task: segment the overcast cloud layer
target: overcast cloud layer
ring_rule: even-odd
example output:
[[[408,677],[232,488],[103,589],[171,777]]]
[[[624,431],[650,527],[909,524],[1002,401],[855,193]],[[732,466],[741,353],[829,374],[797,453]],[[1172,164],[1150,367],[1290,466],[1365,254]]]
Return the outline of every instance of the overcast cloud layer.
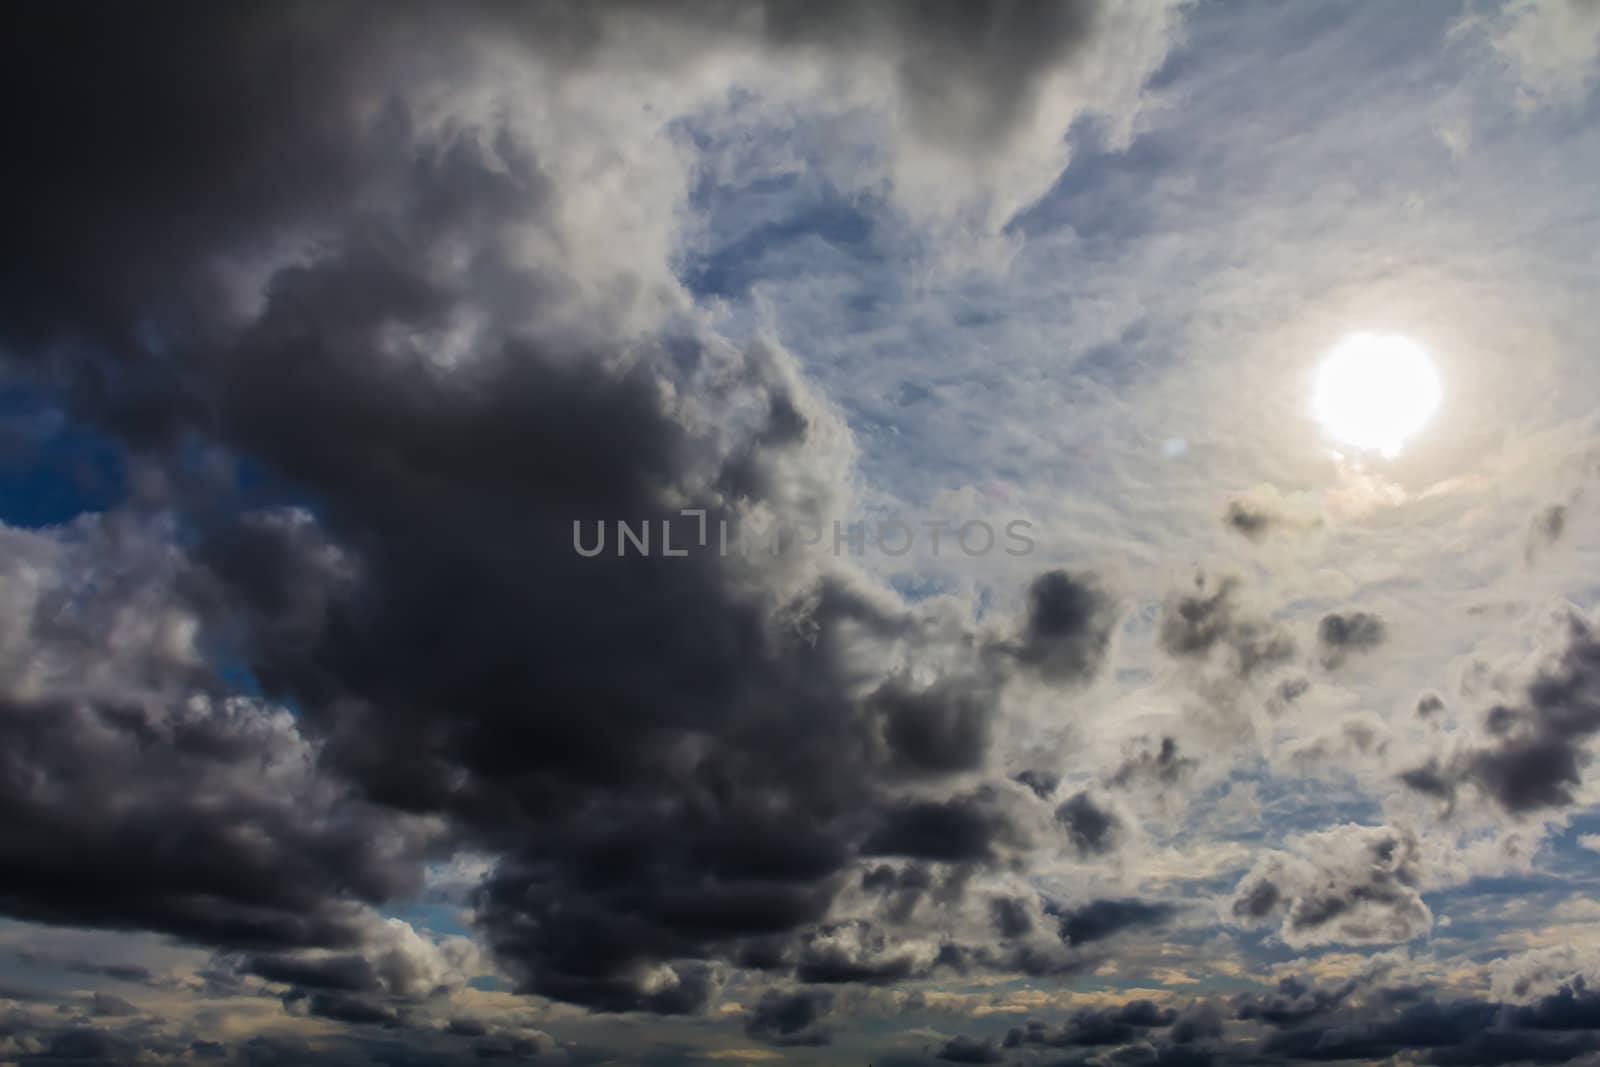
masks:
[[[0,93],[7,143],[0,270],[0,1064],[1069,1064],[1600,1062],[1600,773],[1600,532],[1596,283],[1600,281],[1600,7],[1585,0],[1252,6],[1146,0],[557,3],[18,5],[6,10]],[[1311,416],[1317,362],[1343,335],[1401,332],[1433,353],[1445,390],[1437,415],[1397,457],[1341,452]]]

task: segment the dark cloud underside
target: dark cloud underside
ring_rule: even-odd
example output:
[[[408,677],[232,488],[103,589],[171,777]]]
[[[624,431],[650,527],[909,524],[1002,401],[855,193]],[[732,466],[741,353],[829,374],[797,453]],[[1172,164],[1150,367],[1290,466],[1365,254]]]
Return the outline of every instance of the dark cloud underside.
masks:
[[[917,800],[900,791],[983,771],[998,695],[1019,671],[1047,684],[1087,681],[1103,665],[1115,614],[1094,579],[1051,571],[1032,584],[1020,635],[1002,648],[953,643],[945,676],[929,687],[886,678],[864,698],[855,642],[920,640],[908,608],[845,570],[768,560],[574,553],[571,523],[679,523],[686,505],[734,525],[759,506],[786,520],[821,518],[847,490],[837,422],[775,346],[729,346],[676,304],[664,264],[587,277],[560,255],[571,197],[551,156],[505,110],[432,121],[431,101],[473,85],[490,49],[510,48],[559,78],[619,55],[668,75],[733,42],[788,57],[827,50],[893,70],[915,136],[960,152],[1001,142],[1031,111],[1040,82],[1091,40],[1101,17],[1098,3],[707,3],[420,6],[183,3],[162,11],[35,5],[9,10],[0,99],[21,166],[8,170],[0,326],[8,374],[52,391],[167,477],[152,503],[182,518],[186,537],[146,586],[100,596],[89,612],[163,611],[205,636],[203,651],[123,666],[144,688],[129,698],[86,688],[45,700],[9,678],[0,692],[0,795],[12,816],[0,832],[0,908],[33,919],[151,929],[253,952],[241,969],[289,988],[290,1009],[356,1024],[398,1024],[368,959],[375,907],[414,896],[424,861],[470,847],[496,858],[474,901],[484,937],[521,989],[607,1011],[700,1011],[732,965],[826,981],[881,981],[911,973],[880,929],[864,924],[858,952],[813,947],[833,903],[867,856],[951,866],[991,864],[1026,843],[991,786]],[[825,998],[801,997],[756,1008],[751,1033],[781,1043],[821,1042]],[[86,617],[83,633],[53,633],[41,607],[29,638],[70,676],[110,623]],[[184,458],[202,450],[259,471],[302,509],[257,500]],[[231,703],[224,669],[247,672],[262,696]],[[631,313],[651,321],[645,337],[622,328]]]

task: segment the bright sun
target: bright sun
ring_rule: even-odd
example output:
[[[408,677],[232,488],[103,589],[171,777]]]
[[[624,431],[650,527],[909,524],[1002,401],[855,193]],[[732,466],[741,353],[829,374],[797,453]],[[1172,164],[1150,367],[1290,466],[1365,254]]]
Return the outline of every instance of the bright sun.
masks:
[[[1404,337],[1390,334],[1354,333],[1341,340],[1324,360],[1317,374],[1313,402],[1315,414],[1333,438],[1350,447],[1394,458],[1408,439],[1424,427],[1440,401],[1440,381],[1431,360],[1419,346]]]

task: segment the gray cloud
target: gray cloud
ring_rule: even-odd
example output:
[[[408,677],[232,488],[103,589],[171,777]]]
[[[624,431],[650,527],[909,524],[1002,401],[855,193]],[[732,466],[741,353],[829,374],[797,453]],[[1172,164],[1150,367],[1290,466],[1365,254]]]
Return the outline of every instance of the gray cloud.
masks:
[[[1453,798],[1459,785],[1470,784],[1511,814],[1570,806],[1583,777],[1587,742],[1600,728],[1600,647],[1590,623],[1573,613],[1567,619],[1564,648],[1534,677],[1517,705],[1492,707],[1485,721],[1489,743],[1467,747],[1444,758],[1434,758],[1403,773],[1400,779],[1412,789],[1443,798]]]
[[[891,680],[875,692],[869,702],[872,710],[882,716],[884,737],[895,761],[912,773],[948,774],[981,768],[990,743],[996,695],[993,685],[952,680],[935,687],[918,691],[910,689],[902,680]]]
[[[1235,919],[1254,925],[1282,913],[1278,936],[1291,946],[1330,944],[1378,944],[1407,941],[1431,931],[1434,917],[1421,896],[1421,847],[1415,834],[1406,830],[1348,824],[1297,838],[1290,851],[1268,853],[1238,885],[1230,908]]]
[[[1266,510],[1241,501],[1231,501],[1224,513],[1223,521],[1231,529],[1252,541],[1260,543],[1281,522],[1276,515]]]
[[[1131,929],[1162,925],[1175,914],[1175,908],[1169,904],[1148,902],[1135,899],[1100,899],[1063,913],[1060,918],[1060,934],[1065,941],[1074,946],[1100,941]]]
[[[827,1044],[832,1038],[824,1022],[833,1005],[833,994],[825,990],[789,992],[768,989],[762,996],[746,1021],[745,1028],[747,1035],[781,1046],[815,1046]]]
[[[1179,1015],[1174,1009],[1160,1007],[1150,1000],[1139,999],[1130,1001],[1118,1007],[1105,1009],[1087,1009],[1076,1013],[1065,1023],[1054,1029],[1036,1021],[1009,1031],[1004,1042],[1006,1048],[1021,1048],[1031,1046],[1062,1048],[1078,1046],[1108,1046],[1125,1045],[1137,1039],[1144,1031],[1171,1026]]]
[[[1597,1048],[1594,1024],[1595,998],[1568,989],[1537,1004],[1515,1010],[1481,1000],[1444,1000],[1407,994],[1405,990],[1383,991],[1358,1010],[1336,1009],[1333,1002],[1306,1017],[1319,1019],[1269,1036],[1260,1049],[1268,1057],[1288,1062],[1386,1058],[1408,1053],[1425,1055],[1428,1062],[1442,1064],[1565,1063]]]
[[[887,812],[883,824],[864,842],[865,855],[894,856],[949,862],[970,862],[992,859],[999,844],[1016,841],[1016,833],[1006,816],[989,802],[989,797],[958,797],[942,802],[921,802],[898,807]]]
[[[1080,856],[1103,855],[1116,848],[1122,823],[1114,812],[1097,804],[1086,791],[1080,791],[1061,803],[1055,810],[1055,820],[1065,830],[1068,840]]]
[[[1330,670],[1342,665],[1351,654],[1365,654],[1379,647],[1387,640],[1387,628],[1382,619],[1373,613],[1359,612],[1331,613],[1323,617],[1318,626],[1317,635],[1323,666]]]
[[[12,816],[0,831],[0,850],[11,873],[0,885],[0,906],[13,915],[46,921],[151,929],[229,946],[356,945],[366,940],[369,918],[358,902],[377,903],[416,892],[430,834],[403,816],[345,797],[343,789],[316,770],[315,747],[289,715],[249,698],[224,696],[195,661],[186,637],[201,615],[182,591],[194,567],[128,518],[83,519],[69,548],[40,535],[0,530],[10,549],[0,564],[13,640],[0,668],[0,734],[10,755],[0,769],[0,802]],[[120,887],[113,895],[97,889],[113,876]],[[107,652],[112,631],[119,633],[114,654]]]
[[[1106,783],[1113,787],[1126,788],[1142,780],[1164,786],[1177,785],[1191,776],[1200,764],[1198,760],[1180,755],[1177,741],[1169,736],[1163,736],[1158,748],[1153,751],[1146,749],[1123,763]]]
[[[1060,781],[1059,776],[1050,772],[1036,769],[1026,769],[1014,776],[1014,780],[1027,788],[1040,800],[1048,799],[1055,791]]]
[[[25,164],[7,184],[8,252],[0,258],[0,379],[60,401],[72,426],[125,450],[137,485],[100,519],[35,533],[0,529],[0,910],[26,920],[148,932],[222,949],[206,997],[269,985],[293,1013],[349,1028],[317,1047],[289,1038],[178,1040],[176,1023],[130,1022],[110,993],[94,1027],[0,1021],[28,1062],[467,1063],[476,1059],[689,1056],[686,1050],[578,1051],[475,1016],[450,1027],[461,962],[396,947],[381,911],[412,901],[452,854],[488,858],[482,884],[450,886],[514,990],[603,1012],[695,1013],[738,989],[747,1037],[781,1046],[820,1044],[874,990],[824,986],[1083,973],[1176,917],[1174,901],[1260,860],[1225,905],[1243,925],[1269,920],[1290,946],[1401,942],[1431,928],[1422,848],[1400,827],[1335,827],[1261,857],[1310,810],[1342,817],[1374,798],[1273,787],[1280,743],[1341,698],[1386,709],[1395,695],[1271,675],[1291,664],[1290,626],[1336,591],[1355,527],[1462,513],[1472,477],[1409,496],[1411,473],[1444,464],[1421,449],[1394,467],[1407,492],[1357,479],[1322,485],[1305,449],[1278,449],[1277,417],[1195,426],[1206,392],[1161,412],[1170,427],[1112,402],[1103,381],[1227,347],[1194,317],[1182,331],[1144,299],[1153,289],[1180,300],[1153,255],[1189,274],[1216,250],[1174,224],[1171,203],[1218,232],[1267,234],[1310,278],[1359,277],[1331,255],[1304,258],[1303,234],[1328,238],[1326,207],[1238,131],[1357,129],[1376,152],[1390,126],[1357,108],[1393,100],[1384,68],[1350,64],[1329,35],[1292,51],[1293,79],[1350,68],[1349,117],[1295,112],[1264,123],[1231,63],[1210,63],[1218,36],[1267,57],[1283,42],[1221,12],[1164,71],[1151,100],[1197,102],[1228,119],[1204,127],[1204,154],[1164,129],[1066,124],[1141,91],[1164,45],[1166,5],[571,3],[26,12],[15,19],[0,69],[12,150]],[[903,600],[847,559],[576,557],[569,525],[835,517],[857,505],[856,439],[777,337],[850,402],[867,464],[888,465],[888,433],[919,443],[928,426],[879,418],[875,396],[782,300],[698,306],[678,262],[697,254],[699,216],[748,211],[724,200],[730,172],[771,200],[835,197],[870,218],[862,258],[939,254],[901,215],[917,180],[946,185],[945,167],[1060,195],[1004,232],[1009,289],[1030,274],[1103,278],[1094,310],[1060,299],[1064,367],[1084,345],[1115,341],[1093,372],[1073,370],[1092,400],[1037,433],[1022,410],[966,458],[967,469],[1005,479],[1078,439],[1071,471],[1051,471],[1070,570],[985,575],[959,594]],[[1138,1004],[1084,1013],[1039,1030],[1077,1058],[1170,1064],[1391,1056],[1436,1062],[1574,1056],[1588,1047],[1586,991],[1520,1012],[1396,990],[1340,998],[1298,1018]],[[1572,807],[1581,795],[1593,725],[1583,656],[1552,666],[1534,687],[1461,724],[1444,751],[1403,780],[1441,800],[1475,788],[1515,815]],[[1289,505],[1383,497],[1327,537],[1283,541],[1251,555],[1252,580],[1283,609],[1256,611],[1236,582],[1171,596],[1159,616],[1160,554],[1309,526]],[[881,329],[901,263],[841,273],[805,269],[807,300],[839,288],[851,314],[824,330],[865,336],[884,352],[921,351]],[[919,272],[917,331],[942,312],[976,322],[954,341],[988,359],[1017,336],[983,319],[986,281],[947,287]],[[1259,680],[1270,719],[1249,751],[1217,756],[1183,718],[1199,696],[1236,706]],[[1274,256],[1240,296],[1231,269],[1205,299],[1260,325],[1265,349],[1296,352]],[[1452,249],[1427,222],[1449,204],[1472,203],[1468,167],[1383,232]],[[1307,490],[1229,504],[1218,531],[1216,491],[1196,463]],[[963,422],[967,365],[916,365],[925,396]],[[1353,200],[1318,179],[1341,212],[1389,211],[1385,177],[1368,167]],[[1316,651],[1336,661],[1378,644],[1344,611]],[[772,163],[740,121],[769,104],[788,123]],[[1294,140],[1295,155],[1317,176],[1348,157],[1320,135]],[[1060,394],[1019,364],[1012,392],[1057,419]],[[1470,345],[1431,338],[1453,360],[1452,399],[1472,396]],[[922,1050],[947,1057],[1000,1055],[997,1037],[942,1039]],[[1157,444],[1175,479],[1150,476],[1121,439]],[[789,105],[790,81],[824,86],[826,117]],[[1254,954],[1180,933],[1160,951]],[[1113,599],[1096,554],[1137,562]],[[1021,586],[1025,611],[1009,629],[987,612]],[[1474,93],[1427,69],[1439,108]],[[731,167],[703,145],[723,137],[760,166]],[[1572,535],[1546,514],[1527,535],[1545,547]],[[148,980],[149,971],[86,964],[84,978]],[[1153,950],[1117,958],[1128,982],[1144,982]],[[1364,725],[1329,760],[1383,747]],[[1210,157],[1251,158],[1246,182],[1220,175]],[[1509,529],[1513,552],[1528,512],[1460,529]],[[1200,777],[1223,793],[1145,796]],[[563,1025],[641,1030],[561,1009]],[[1032,244],[1053,211],[1070,242]],[[1334,19],[1372,51],[1360,11]],[[1263,203],[1241,212],[1216,190],[1237,188]],[[1421,308],[1438,296],[1426,287],[1386,306]],[[846,253],[818,227],[794,223],[806,240]]]
[[[995,898],[991,903],[993,922],[996,931],[1002,938],[1009,939],[1024,937],[1033,930],[1032,913],[1023,900],[1016,898]]]
[[[1227,669],[1245,679],[1261,671],[1285,664],[1295,655],[1294,640],[1271,621],[1242,612],[1238,603],[1239,581],[1228,577],[1208,591],[1203,579],[1197,579],[1195,592],[1172,597],[1165,606],[1158,635],[1160,645],[1168,654],[1181,659],[1206,660],[1219,651],[1227,653]]]
[[[936,1054],[937,1058],[942,1061],[961,1064],[994,1064],[1003,1062],[1005,1058],[1004,1053],[991,1041],[977,1040],[958,1035],[947,1040],[943,1043]]]
[[[1057,570],[1039,575],[1028,588],[1027,613],[1019,639],[1000,648],[1050,682],[1084,681],[1094,676],[1105,660],[1117,620],[1115,603],[1092,576]]]
[[[606,261],[598,216],[578,216],[558,146],[479,71],[502,46],[559,80],[625,56],[669,74],[733,42],[792,56],[824,50],[892,70],[915,137],[962,150],[994,150],[1029,116],[1043,80],[1094,40],[1099,4],[754,6],[614,4],[515,9],[477,4],[447,18],[424,7],[187,8],[168,22],[129,11],[28,13],[29,51],[5,63],[9,127],[35,160],[10,202],[24,205],[0,281],[7,365],[66,394],[77,416],[122,439],[167,480],[157,502],[192,530],[167,597],[216,645],[180,664],[151,655],[128,670],[167,672],[159,701],[6,701],[8,826],[0,906],[20,917],[155,929],[251,953],[244,970],[289,985],[294,1010],[359,1024],[398,1024],[365,907],[415,895],[424,860],[467,847],[497,858],[474,900],[483,935],[519,989],[607,1011],[696,1012],[739,962],[830,980],[883,980],[902,973],[892,944],[867,961],[813,949],[835,898],[863,857],[894,856],[953,866],[986,863],[1027,843],[1000,805],[953,784],[917,800],[896,792],[908,777],[930,787],[983,766],[997,690],[1019,669],[1053,682],[1088,679],[1103,663],[1115,614],[1092,578],[1052,571],[1030,586],[1027,620],[1007,657],[918,629],[914,611],[843,566],[719,557],[575,556],[572,521],[680,522],[686,505],[736,529],[755,512],[785,520],[823,517],[848,496],[850,434],[775,343],[732,344],[708,330],[673,281],[664,244]],[[258,507],[235,487],[185,466],[191,446],[249,466],[307,510]],[[857,665],[895,640],[949,666],[929,685],[892,677],[865,687]],[[203,665],[212,656],[249,675],[262,698],[237,702]],[[35,784],[94,766],[99,785],[64,800]],[[118,895],[91,891],[90,870],[125,871]],[[55,640],[41,611],[26,638],[35,654]],[[104,632],[70,638],[82,663],[104,642]],[[475,108],[478,87],[506,106]]]

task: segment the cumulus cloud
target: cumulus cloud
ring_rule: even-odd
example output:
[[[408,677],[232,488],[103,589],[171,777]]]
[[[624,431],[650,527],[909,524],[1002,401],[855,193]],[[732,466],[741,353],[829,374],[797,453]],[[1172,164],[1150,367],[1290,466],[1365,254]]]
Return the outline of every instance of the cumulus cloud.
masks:
[[[1046,680],[1054,682],[1081,681],[1094,677],[1106,657],[1116,622],[1115,603],[1092,576],[1075,575],[1057,569],[1036,577],[1027,592],[1027,612],[1019,640],[999,647]]]
[[[1128,1044],[1149,1029],[1169,1026],[1178,1018],[1175,1009],[1160,1007],[1150,1000],[1140,999],[1130,1001],[1116,1008],[1082,1010],[1059,1027],[1052,1028],[1042,1023],[1031,1022],[1024,1028],[1015,1028],[1009,1031],[1004,1042],[1007,1049],[1034,1046],[1057,1048],[1077,1046],[1112,1046]]]
[[[29,205],[4,276],[6,353],[15,372],[51,384],[173,477],[159,502],[190,529],[185,550],[152,542],[172,590],[97,591],[74,631],[49,604],[66,564],[53,540],[12,533],[29,565],[7,584],[31,600],[8,613],[14,684],[8,691],[12,860],[31,874],[4,887],[7,910],[35,918],[139,924],[250,952],[242,971],[292,988],[285,1002],[325,1018],[389,1023],[392,1001],[454,972],[379,939],[362,907],[415,894],[424,857],[467,848],[496,858],[473,903],[486,942],[521,990],[608,1011],[700,1011],[732,965],[892,977],[897,948],[844,963],[819,947],[833,901],[861,856],[984,865],[1028,843],[994,795],[949,785],[925,798],[896,792],[981,770],[1005,678],[1024,670],[1049,683],[1089,679],[1105,660],[1115,613],[1093,580],[1051,571],[1032,584],[1020,637],[982,652],[970,633],[950,639],[844,564],[701,551],[667,559],[665,544],[702,531],[833,517],[850,498],[852,435],[775,339],[736,344],[715,333],[673,276],[670,259],[686,177],[662,115],[642,117],[586,92],[587,80],[617,70],[673,89],[662,106],[688,115],[724,89],[684,75],[751,50],[782,64],[838,65],[887,84],[905,150],[984,160],[1026,149],[1042,112],[1121,105],[1089,81],[1068,101],[1061,80],[1125,38],[1129,15],[1096,3],[965,6],[618,4],[432,11],[298,6],[230,13],[198,4],[170,26],[133,12],[30,12],[28,56],[11,56],[7,100],[48,90],[53,108],[11,115],[36,157],[11,201]],[[255,467],[317,508],[260,512],[175,461],[190,440]],[[569,531],[578,523],[648,523],[658,554],[576,554]],[[597,127],[633,152],[597,178],[581,157]],[[97,650],[123,648],[126,678],[162,691],[144,700],[118,676],[88,695],[68,691],[112,670]],[[249,673],[264,697],[230,696],[208,670],[218,656]],[[86,864],[129,871],[121,894],[88,893]],[[99,792],[45,787],[95,766]],[[904,646],[937,675],[881,667]],[[107,546],[75,565],[93,571],[113,559]],[[94,78],[61,80],[60,54]]]
[[[1127,930],[1142,927],[1157,926],[1169,920],[1175,913],[1175,908],[1169,904],[1131,899],[1103,899],[1093,901],[1060,915],[1060,932],[1063,939],[1071,945],[1081,945],[1106,939]]]
[[[1381,1058],[1407,1054],[1422,1055],[1430,1062],[1451,1063],[1567,1062],[1597,1048],[1590,1015],[1596,1008],[1596,999],[1578,985],[1524,1007],[1512,1007],[1485,1000],[1434,997],[1405,987],[1376,989],[1359,1007],[1345,1007],[1337,990],[1323,1004],[1308,1010],[1302,1025],[1287,1026],[1261,1043],[1261,1053],[1286,1062]]]
[[[1557,637],[1565,647],[1548,655],[1515,703],[1494,705],[1484,716],[1484,737],[1402,773],[1402,781],[1414,790],[1450,800],[1461,785],[1470,785],[1512,815],[1569,807],[1583,781],[1588,741],[1600,727],[1600,703],[1596,694],[1596,664],[1600,662],[1600,644],[1596,640],[1592,621],[1574,612],[1567,612]]]
[[[1253,925],[1281,915],[1276,935],[1292,947],[1331,944],[1379,944],[1409,941],[1432,930],[1433,914],[1421,896],[1421,845],[1413,832],[1387,827],[1346,825],[1297,837],[1288,851],[1272,853],[1260,861],[1236,888],[1231,910],[1233,917]]]
[[[1321,619],[1317,632],[1323,665],[1330,670],[1342,665],[1351,654],[1367,653],[1380,646],[1387,640],[1387,628],[1382,619],[1373,613],[1356,611],[1348,613],[1331,613]]]
[[[946,1062],[962,1064],[996,1064],[1004,1061],[1004,1053],[990,1040],[977,1040],[958,1035],[945,1041],[936,1053],[937,1059]]]
[[[1087,791],[1081,791],[1064,800],[1055,810],[1055,819],[1065,832],[1070,843],[1080,856],[1103,855],[1115,848],[1121,831],[1122,822],[1114,811],[1097,803]]]
[[[746,1034],[783,1046],[813,1046],[827,1044],[831,1038],[824,1021],[833,1006],[833,994],[826,990],[787,993],[776,990],[767,990],[746,1020]]]
[[[1213,662],[1219,654],[1225,655],[1223,666],[1229,673],[1245,678],[1288,662],[1296,652],[1294,640],[1271,620],[1248,613],[1239,604],[1240,581],[1226,578],[1209,589],[1203,578],[1197,578],[1194,591],[1172,597],[1166,605],[1159,630],[1159,641],[1163,649],[1175,658]]]
[[[1198,759],[1180,755],[1178,743],[1173,737],[1164,736],[1155,750],[1146,749],[1125,761],[1108,780],[1107,784],[1113,787],[1126,788],[1142,781],[1152,782],[1166,786],[1177,785],[1192,775],[1199,766]]]
[[[0,525],[0,910],[14,920],[150,939],[143,952],[196,954],[179,967],[91,952],[15,954],[52,981],[5,983],[0,1060],[286,1064],[644,1061],[721,1033],[777,1048],[822,1050],[863,1015],[900,1016],[924,1060],[1194,1063],[1318,1058],[1555,1059],[1589,1050],[1593,976],[1582,959],[1511,957],[1495,970],[1493,1001],[1338,978],[1183,1004],[1149,985],[1244,981],[1255,942],[1195,933],[1204,911],[1293,947],[1403,944],[1434,927],[1422,890],[1468,794],[1530,826],[1580,805],[1594,724],[1592,622],[1579,617],[1530,682],[1428,676],[1466,644],[1446,622],[1389,657],[1387,623],[1414,636],[1385,539],[1403,523],[1437,521],[1544,583],[1587,550],[1559,487],[1538,484],[1508,519],[1475,496],[1482,472],[1420,488],[1446,461],[1423,450],[1376,473],[1282,441],[1276,380],[1247,356],[1193,370],[1187,354],[1235,347],[1189,321],[1256,321],[1273,353],[1307,351],[1325,323],[1276,324],[1303,302],[1236,268],[1238,233],[1261,233],[1296,257],[1332,214],[1390,204],[1377,176],[1344,177],[1325,114],[1294,114],[1291,140],[1243,113],[1255,89],[1195,75],[1222,40],[1293,59],[1295,85],[1346,68],[1380,109],[1395,78],[1247,32],[1209,9],[1195,50],[1167,60],[1186,2],[605,3],[176,7],[167,11],[31,7],[10,20],[0,94],[15,155],[0,276],[0,474],[64,436],[113,455],[125,484],[78,519]],[[767,548],[772,530],[809,529],[931,497],[1057,519],[1037,559],[903,562]],[[1514,4],[1476,24],[1538,102],[1580,103],[1592,69],[1577,9]],[[751,235],[752,256],[792,242],[850,261],[836,273],[786,261],[811,314],[800,323],[766,277],[729,296],[693,265],[727,230]],[[1354,772],[1402,751],[1402,784],[1446,804],[1442,829],[1401,793],[1269,780],[1285,752]],[[1216,406],[1198,378],[1272,399],[1236,426],[1185,425]],[[1409,536],[1446,561],[1428,587],[1494,585],[1494,567]],[[873,479],[950,426],[964,434],[893,486]],[[1412,180],[1417,220],[1478,186]],[[1178,568],[1243,566],[1245,575],[1176,590],[1165,556]],[[1345,259],[1302,257],[1312,285],[1365,276]],[[1385,646],[1370,666],[1305,680],[1295,633],[1330,671]],[[1377,146],[1412,139],[1366,113],[1348,125]],[[1199,150],[1173,115],[1191,105],[1216,115]],[[1035,327],[1064,346],[1046,365],[1013,341]],[[1214,246],[1173,222],[1174,203],[1224,237]],[[1164,267],[1208,280],[1206,315]],[[1306,204],[1280,146],[1317,176]],[[979,422],[961,398],[974,391],[1008,418]],[[881,368],[932,349],[910,383]],[[1250,159],[1247,181],[1218,173],[1213,158]],[[1418,245],[1461,245],[1417,224]],[[1159,426],[1123,399],[1162,404]]]
[[[0,793],[10,814],[0,845],[14,874],[0,889],[0,900],[12,915],[61,922],[159,930],[216,944],[244,947],[362,944],[369,929],[369,906],[410,895],[420,885],[420,862],[439,828],[348,795],[347,787],[320,769],[320,747],[285,709],[248,696],[228,695],[207,671],[194,644],[205,613],[185,591],[199,570],[156,530],[130,516],[103,516],[49,534],[0,530],[10,550],[0,557],[0,595],[7,605],[0,643],[0,729],[7,741]],[[112,876],[120,888],[113,894],[97,890]]]
[[[1490,990],[1494,998],[1510,1003],[1527,1004],[1566,990],[1570,996],[1574,985],[1580,990],[1596,982],[1600,967],[1590,944],[1563,944],[1514,954],[1492,962],[1489,968]]]

